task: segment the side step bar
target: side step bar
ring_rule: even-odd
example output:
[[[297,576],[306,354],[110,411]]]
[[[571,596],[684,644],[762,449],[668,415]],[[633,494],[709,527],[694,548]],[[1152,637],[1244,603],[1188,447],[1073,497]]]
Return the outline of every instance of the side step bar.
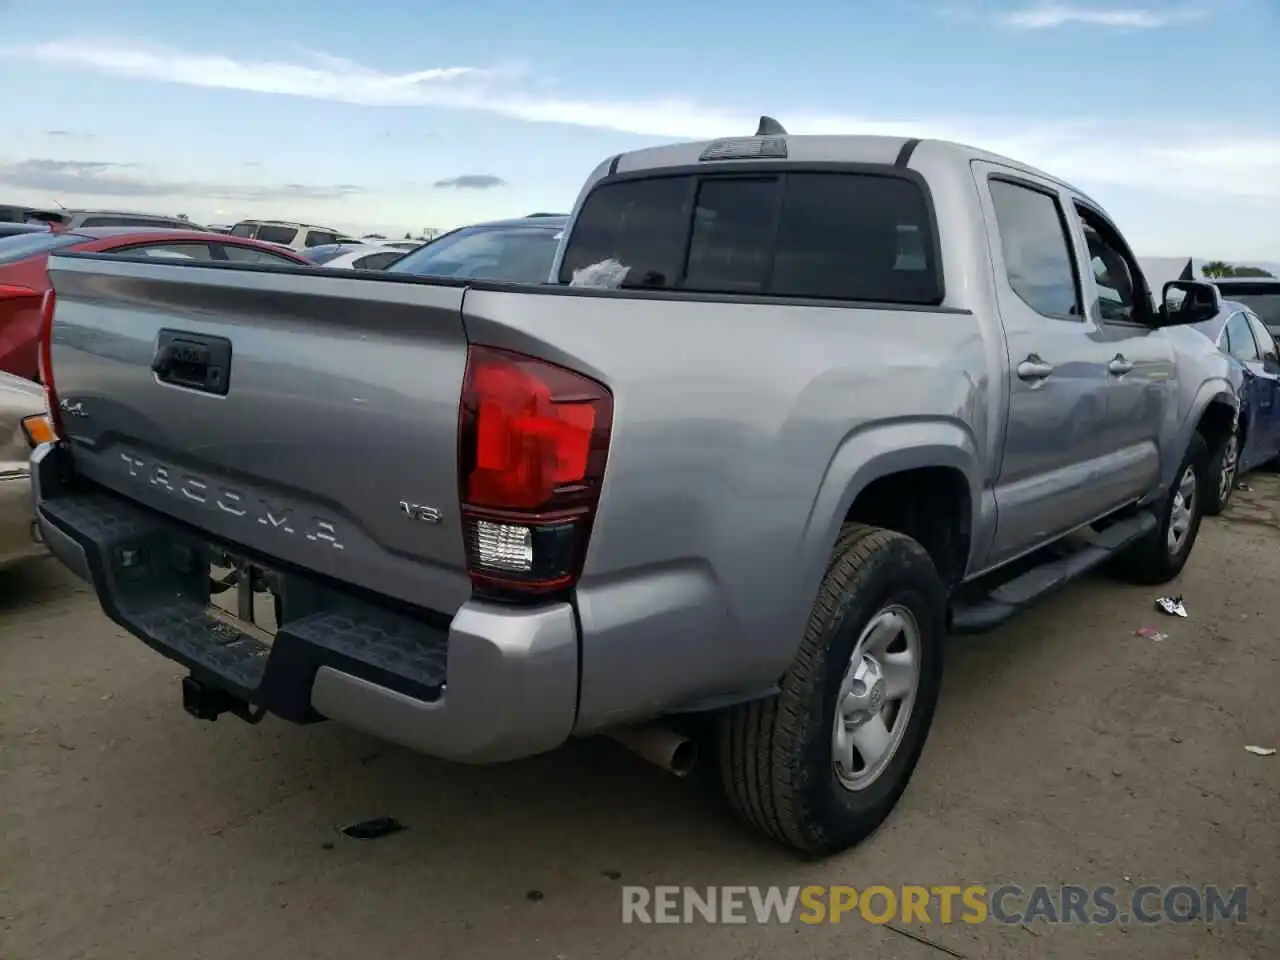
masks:
[[[971,634],[985,632],[1002,624],[1042,597],[1091,571],[1143,536],[1157,528],[1157,521],[1153,513],[1143,511],[1096,534],[1092,542],[1065,556],[1056,556],[997,587],[984,597],[972,602],[957,604],[952,611],[952,634]]]

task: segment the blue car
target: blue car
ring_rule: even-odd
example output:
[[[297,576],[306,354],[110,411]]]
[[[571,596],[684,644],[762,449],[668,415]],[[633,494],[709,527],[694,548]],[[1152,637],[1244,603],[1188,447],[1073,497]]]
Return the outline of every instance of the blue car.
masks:
[[[1229,500],[1239,476],[1280,457],[1280,348],[1266,324],[1243,302],[1223,299],[1221,309],[1214,318],[1193,327],[1212,341],[1230,358],[1240,374],[1241,416],[1237,431],[1211,452],[1212,461],[1208,475],[1216,479],[1215,489],[1205,492],[1204,513],[1212,515],[1222,512]]]

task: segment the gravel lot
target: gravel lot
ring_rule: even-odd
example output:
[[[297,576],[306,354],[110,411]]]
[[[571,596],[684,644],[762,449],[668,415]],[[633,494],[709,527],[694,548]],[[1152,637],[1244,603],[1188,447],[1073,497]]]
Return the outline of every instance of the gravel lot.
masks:
[[[300,729],[271,719],[254,728],[228,717],[209,725],[190,720],[179,708],[179,669],[109,625],[90,593],[51,562],[0,578],[0,955],[5,960],[164,958],[513,958],[543,960],[678,958],[1093,958],[1280,958],[1280,816],[1280,756],[1251,756],[1244,744],[1280,746],[1280,604],[1280,476],[1260,475],[1224,518],[1208,521],[1180,584],[1191,618],[1167,619],[1153,610],[1155,591],[1096,580],[1073,586],[998,634],[955,641],[941,707],[916,780],[890,822],[864,847],[821,863],[805,863],[737,828],[711,791],[670,777],[605,742],[584,742],[546,757],[500,768],[459,768],[433,762],[328,723]],[[1252,884],[1247,925],[1128,927],[960,925],[912,928],[946,950],[858,920],[824,926],[622,926],[621,884],[942,884],[969,883]],[[385,814],[401,819],[407,831],[365,844],[334,833],[336,825]],[[1168,632],[1163,643],[1133,636],[1144,625]]]

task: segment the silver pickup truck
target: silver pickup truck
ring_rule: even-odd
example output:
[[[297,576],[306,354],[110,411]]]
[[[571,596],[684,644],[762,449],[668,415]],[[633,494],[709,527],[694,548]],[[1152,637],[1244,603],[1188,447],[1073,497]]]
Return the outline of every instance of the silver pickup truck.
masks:
[[[1066,183],[1009,159],[946,142],[877,137],[790,137],[766,126],[761,135],[640,150],[604,161],[581,191],[549,285],[518,285],[242,265],[157,263],[123,256],[54,255],[41,364],[60,438],[33,456],[33,483],[42,535],[59,559],[93,585],[109,618],[188,670],[182,702],[195,717],[334,719],[431,755],[474,763],[536,755],[577,736],[605,732],[680,773],[697,754],[682,725],[719,731],[711,741],[731,803],[755,827],[811,855],[838,850],[870,834],[897,803],[921,754],[938,697],[946,635],[992,628],[1043,594],[1102,564],[1135,582],[1158,585],[1178,575],[1196,542],[1208,451],[1232,435],[1239,406],[1224,358],[1196,334],[1168,328],[1204,320],[1219,302],[1213,286],[1181,281],[1157,308],[1130,248],[1100,206]],[[574,284],[587,275],[611,275],[608,289]]]

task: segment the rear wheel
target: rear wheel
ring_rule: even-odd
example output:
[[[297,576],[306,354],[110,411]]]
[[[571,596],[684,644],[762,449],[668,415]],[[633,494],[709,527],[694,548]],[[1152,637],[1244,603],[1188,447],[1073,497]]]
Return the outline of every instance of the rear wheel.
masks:
[[[821,855],[849,847],[871,834],[890,813],[907,786],[928,735],[940,687],[945,620],[945,590],[929,556],[917,542],[899,533],[851,523],[842,532],[795,661],[784,676],[778,697],[733,708],[721,717],[719,735],[721,777],[728,799],[740,816],[754,827],[806,853]]]
[[[1206,488],[1217,481],[1207,478],[1208,452],[1203,438],[1197,432],[1192,439],[1177,472],[1173,487],[1156,506],[1157,525],[1155,529],[1120,554],[1116,559],[1113,569],[1118,577],[1133,583],[1149,585],[1162,584],[1176,577],[1184,567],[1197,538],[1202,519]]]

